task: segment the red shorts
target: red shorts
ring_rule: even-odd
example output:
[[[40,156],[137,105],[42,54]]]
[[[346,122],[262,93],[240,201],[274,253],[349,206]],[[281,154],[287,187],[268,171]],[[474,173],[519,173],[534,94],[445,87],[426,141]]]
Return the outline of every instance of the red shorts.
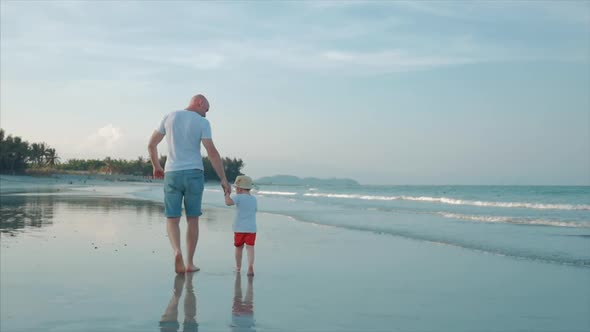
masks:
[[[234,235],[234,246],[236,247],[240,247],[244,245],[244,243],[250,246],[254,246],[255,244],[256,237],[256,233],[243,233],[235,232]]]

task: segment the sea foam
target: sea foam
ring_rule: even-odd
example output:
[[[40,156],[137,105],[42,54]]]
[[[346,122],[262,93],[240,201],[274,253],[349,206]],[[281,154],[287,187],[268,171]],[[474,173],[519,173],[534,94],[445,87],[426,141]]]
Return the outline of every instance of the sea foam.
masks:
[[[516,202],[503,202],[483,201],[465,200],[446,197],[412,196],[393,196],[371,195],[349,194],[325,193],[305,193],[304,196],[313,197],[339,198],[350,199],[370,200],[389,201],[397,200],[416,201],[439,203],[443,204],[454,205],[482,206],[487,207],[516,208],[541,209],[568,210],[590,210],[590,205],[578,204],[562,204],[540,203]]]

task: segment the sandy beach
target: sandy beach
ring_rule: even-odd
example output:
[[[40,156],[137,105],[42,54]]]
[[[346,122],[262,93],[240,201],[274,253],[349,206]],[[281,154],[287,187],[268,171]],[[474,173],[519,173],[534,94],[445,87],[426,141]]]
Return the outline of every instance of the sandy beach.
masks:
[[[196,259],[201,271],[179,279],[174,272],[171,250],[166,236],[161,204],[155,201],[135,199],[127,194],[136,191],[141,184],[116,183],[104,185],[88,184],[68,189],[69,183],[34,181],[36,191],[53,190],[42,195],[26,190],[2,194],[2,223],[0,265],[0,285],[1,331],[208,331],[587,331],[590,327],[590,269],[582,267],[556,265],[476,252],[451,246],[387,235],[302,222],[278,214],[258,213],[259,230],[256,247],[256,275],[250,283],[247,276],[234,274],[231,225],[233,214],[232,209],[206,206],[200,224],[201,230]],[[3,176],[2,186],[9,181]]]

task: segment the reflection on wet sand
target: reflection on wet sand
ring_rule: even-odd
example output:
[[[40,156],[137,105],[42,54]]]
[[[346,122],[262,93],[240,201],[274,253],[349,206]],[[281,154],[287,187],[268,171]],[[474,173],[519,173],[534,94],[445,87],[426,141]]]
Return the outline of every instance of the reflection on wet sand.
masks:
[[[178,319],[178,306],[184,288],[186,291],[184,299],[184,314],[183,331],[189,331],[194,332],[198,331],[198,325],[196,319],[196,298],[193,283],[193,277],[195,273],[188,273],[184,274],[177,274],[174,279],[174,285],[173,294],[168,305],[165,310],[159,322],[160,331],[173,332],[179,331],[180,325]]]
[[[33,228],[39,228],[53,224],[54,206],[54,199],[49,197],[35,196],[12,196],[2,195],[0,202],[0,233],[7,233],[13,236],[20,230],[30,227]]]
[[[56,196],[59,200],[60,203],[65,203],[68,208],[80,208],[92,211],[99,211],[107,213],[114,211],[127,210],[134,207],[138,215],[144,213],[148,215],[157,214],[162,214],[163,208],[162,204],[158,204],[153,202],[129,199],[108,197],[73,197],[63,198]]]
[[[255,332],[254,307],[253,299],[254,295],[253,290],[253,277],[248,275],[248,281],[245,298],[242,297],[241,277],[241,273],[236,273],[236,277],[234,285],[234,294],[232,310],[232,323],[231,325],[232,331]]]
[[[160,215],[162,208],[159,204],[150,202],[127,199],[104,197],[79,197],[51,195],[15,194],[13,195],[0,195],[0,233],[7,233],[12,236],[16,236],[20,232],[25,231],[29,228],[42,228],[53,224],[55,211],[63,207],[70,211],[82,210],[90,212],[103,212],[107,213],[113,211],[127,210],[133,207],[139,217],[146,216],[150,216],[155,214]]]

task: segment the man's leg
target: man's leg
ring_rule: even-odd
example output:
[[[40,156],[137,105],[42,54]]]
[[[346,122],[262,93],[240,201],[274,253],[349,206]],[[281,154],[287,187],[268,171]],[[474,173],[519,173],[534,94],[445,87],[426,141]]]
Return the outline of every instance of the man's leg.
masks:
[[[199,271],[199,268],[195,266],[193,262],[199,235],[199,217],[202,213],[201,207],[203,191],[204,191],[204,178],[202,170],[190,170],[186,175],[184,187],[185,187],[184,200],[187,219],[187,232],[186,237],[187,245],[187,249],[186,272],[192,272]]]
[[[199,217],[187,217],[187,232],[186,236],[187,250],[187,255],[186,272],[193,272],[201,270],[194,265],[193,261],[195,253],[199,235]]]
[[[168,236],[174,252],[175,258],[175,269],[176,273],[185,273],[185,268],[183,260],[182,253],[180,245],[180,232],[179,225],[180,217],[176,218],[167,218],[167,230]]]

